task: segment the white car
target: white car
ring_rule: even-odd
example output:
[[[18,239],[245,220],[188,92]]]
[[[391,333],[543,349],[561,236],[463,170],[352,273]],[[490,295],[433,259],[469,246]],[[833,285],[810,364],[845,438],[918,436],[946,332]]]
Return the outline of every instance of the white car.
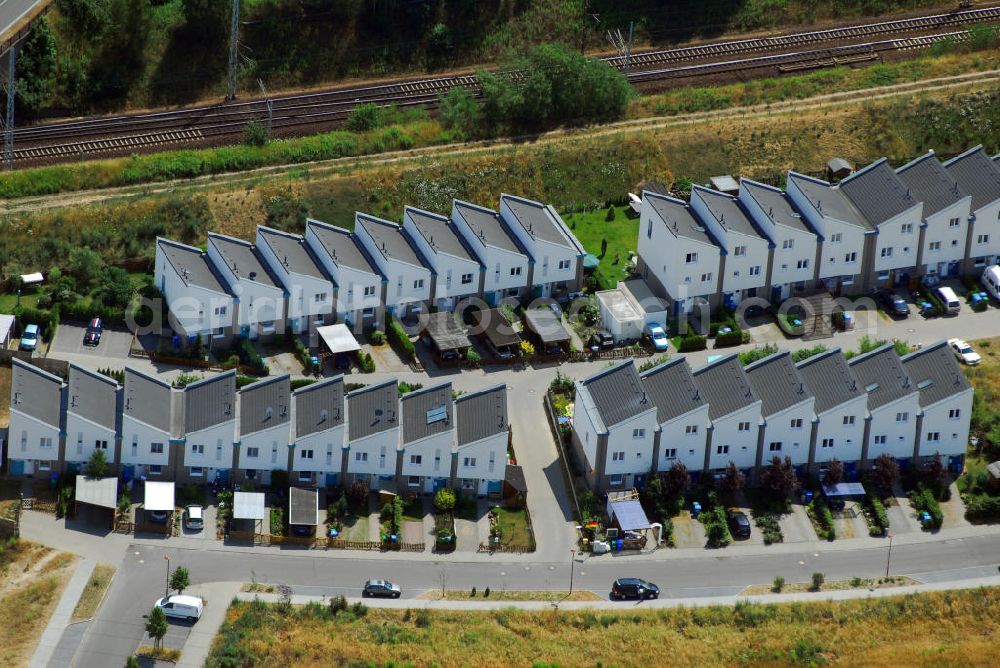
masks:
[[[172,595],[172,596],[161,598],[156,601],[154,605],[162,609],[167,617],[172,617],[182,619],[192,623],[196,622],[202,616],[204,605],[204,601],[200,597],[185,595]]]
[[[954,338],[948,340],[948,344],[958,359],[963,363],[969,365],[978,365],[981,361],[981,357],[968,343],[960,339]]]
[[[664,351],[668,349],[669,345],[669,340],[662,326],[657,323],[648,323],[645,328],[645,333],[650,339],[655,350],[660,351]]]

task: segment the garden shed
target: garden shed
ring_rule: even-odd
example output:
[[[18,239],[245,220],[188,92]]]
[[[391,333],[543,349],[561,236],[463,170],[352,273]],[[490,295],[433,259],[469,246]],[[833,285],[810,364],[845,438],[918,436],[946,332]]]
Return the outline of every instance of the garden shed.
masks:
[[[656,323],[665,326],[668,308],[666,302],[655,296],[644,280],[639,279],[618,282],[617,288],[596,292],[603,325],[617,342],[641,339],[645,324]]]
[[[550,308],[529,309],[525,314],[526,327],[544,346],[557,345],[564,349],[568,349],[572,338],[561,322],[561,318]]]
[[[14,327],[15,321],[16,320],[14,315],[4,314],[0,314],[0,349],[6,349],[10,342]]]
[[[424,332],[430,340],[437,352],[439,357],[443,357],[450,352],[463,357],[471,346],[471,342],[468,336],[456,318],[456,314],[448,311],[439,311],[428,315]]]

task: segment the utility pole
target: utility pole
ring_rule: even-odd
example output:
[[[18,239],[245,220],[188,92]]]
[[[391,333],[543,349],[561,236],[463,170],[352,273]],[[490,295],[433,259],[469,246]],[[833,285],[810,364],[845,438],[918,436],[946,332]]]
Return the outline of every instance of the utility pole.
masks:
[[[7,103],[4,130],[4,161],[7,170],[13,170],[13,155],[15,95],[16,77],[15,71],[16,53],[16,49],[13,45],[8,52],[8,68]]]
[[[240,0],[233,0],[232,5],[228,71],[226,100],[230,101],[236,98],[237,94],[236,88],[237,84],[238,51],[239,35]]]
[[[634,22],[630,20],[628,40],[625,55],[624,71],[627,79],[630,67],[630,59],[633,41]]]
[[[262,93],[264,95],[267,109],[267,122],[266,126],[268,139],[271,138],[273,110],[272,101],[268,94],[267,90],[261,79],[258,79],[258,83]]]

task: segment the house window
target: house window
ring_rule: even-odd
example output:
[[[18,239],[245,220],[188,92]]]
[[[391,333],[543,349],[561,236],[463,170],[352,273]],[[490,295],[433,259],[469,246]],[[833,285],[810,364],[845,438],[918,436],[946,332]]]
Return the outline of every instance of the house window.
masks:
[[[780,452],[782,449],[782,442],[771,442],[769,445],[769,452]]]
[[[936,442],[940,441],[940,432],[928,432],[927,437],[927,442]]]
[[[298,475],[298,481],[300,482],[307,483],[312,481],[312,472],[308,471],[300,471]]]
[[[51,460],[43,460],[45,461],[39,460],[39,471],[49,471],[51,468]]]
[[[191,455],[204,455],[204,445],[198,444],[192,444],[191,449]]]
[[[558,266],[559,270],[569,270],[570,268],[570,264],[571,264],[569,260],[560,260]]]
[[[802,429],[803,423],[803,419],[792,419],[790,422],[790,429]]]
[[[886,445],[887,439],[887,435],[876,435],[874,438],[875,445]]]
[[[729,445],[719,445],[716,451],[717,455],[729,455]]]
[[[892,257],[893,253],[893,247],[886,247],[881,249],[881,253],[880,254],[882,258],[887,258]]]
[[[96,440],[95,443],[95,448],[101,450],[107,450],[108,446],[107,441],[105,440]]]
[[[949,221],[949,228],[958,228],[960,225],[960,219],[956,217],[957,218],[951,218]]]
[[[842,241],[842,233],[835,233],[831,235],[830,240],[831,243],[841,243]]]
[[[652,220],[650,219],[647,224],[647,238],[651,240],[652,234]]]
[[[419,487],[420,483],[420,476],[409,476],[406,484],[410,487]]]
[[[756,276],[760,275],[761,271],[761,266],[757,265],[749,267],[749,275],[752,276]]]
[[[477,459],[476,457],[465,457],[463,460],[463,467],[468,468],[472,468],[476,467]]]
[[[380,451],[379,462],[379,468],[384,469],[386,465],[386,448],[383,446]]]
[[[413,284],[413,288],[416,289],[422,289],[424,286],[424,279],[416,279]]]
[[[794,244],[794,239],[784,239],[782,245],[783,250],[788,250],[793,248]]]
[[[854,425],[855,423],[855,416],[853,415],[847,415],[843,416],[843,424],[846,425]]]
[[[822,441],[821,447],[824,448],[833,448],[834,446],[834,439],[832,438],[824,438]]]
[[[314,295],[314,302],[317,303],[325,302],[327,297],[326,293],[318,293]]]
[[[698,259],[698,253],[696,252],[686,253],[685,262],[688,264],[697,263]]]
[[[977,236],[977,244],[985,244],[989,242],[989,234],[981,234]]]
[[[986,261],[985,257],[976,257],[974,260],[974,266],[977,267],[981,267],[985,266],[986,262]]]
[[[666,459],[675,459],[677,455],[677,451],[676,448],[668,448],[664,450],[664,455]]]
[[[364,286],[363,296],[367,297],[376,295],[375,294],[375,286]]]
[[[896,415],[896,423],[906,423],[908,420],[908,412],[898,412]]]
[[[149,465],[147,468],[147,473],[151,475],[162,475],[162,465]]]
[[[312,460],[314,457],[314,451],[311,449],[304,449],[300,451],[300,458],[303,459]]]
[[[163,454],[164,448],[164,443],[151,443],[150,448],[150,454]]]
[[[807,259],[801,259],[797,261],[797,269],[807,269],[809,266],[809,260]]]
[[[214,310],[214,315],[217,316],[225,316],[227,312],[227,307],[225,306],[221,306],[219,307],[215,307]]]
[[[473,273],[465,273],[467,274],[462,274],[461,281],[462,284],[465,285],[471,284],[473,280]]]
[[[740,422],[738,425],[738,431],[745,432],[749,432],[750,430],[750,422]]]
[[[951,245],[953,248],[958,246],[958,241],[957,239],[953,239],[952,241],[951,239]]]
[[[204,475],[204,467],[190,467],[190,475],[193,477],[200,477]]]
[[[52,448],[53,443],[52,442],[52,438],[48,437],[41,437],[40,440],[40,448],[47,449]]]
[[[620,486],[624,484],[624,476],[620,475],[614,475],[609,477],[609,486]]]
[[[746,246],[736,246],[734,249],[734,256],[741,257],[746,255]]]
[[[259,455],[259,447],[247,447],[246,451],[247,457],[252,458],[257,458]]]
[[[645,429],[633,429],[633,438],[636,439],[640,439],[645,437]]]
[[[941,249],[941,242],[937,241],[929,243],[929,250],[932,252],[940,251]]]
[[[488,473],[494,473],[495,469],[496,457],[496,453],[491,450],[488,465]]]
[[[613,452],[612,459],[613,462],[617,462],[624,461],[625,457],[625,451],[617,451]]]
[[[510,271],[510,275],[513,276],[520,276],[522,272],[522,268],[520,266],[516,267],[512,267]]]
[[[685,429],[686,435],[697,435],[698,431],[698,425],[688,425]]]
[[[422,464],[422,455],[410,455],[410,464],[418,466]]]
[[[366,463],[368,460],[368,452],[355,452],[355,462]]]
[[[961,413],[960,409],[950,409],[949,412],[949,419],[956,420],[954,419],[959,419],[961,415]]]
[[[901,227],[901,234],[913,234],[913,223],[904,223]]]
[[[711,272],[707,272],[709,273],[703,273],[701,276],[701,280],[704,284],[711,281],[713,276]]]
[[[435,450],[434,467],[434,471],[439,471],[441,464],[441,453],[440,449]]]
[[[852,263],[856,262],[857,258],[857,252],[850,252],[845,254],[845,263]]]

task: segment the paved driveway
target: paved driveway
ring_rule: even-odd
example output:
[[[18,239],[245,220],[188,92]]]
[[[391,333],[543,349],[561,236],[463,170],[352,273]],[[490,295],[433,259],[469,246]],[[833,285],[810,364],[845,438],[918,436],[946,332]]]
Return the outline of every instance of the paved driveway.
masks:
[[[132,333],[125,329],[112,329],[105,326],[100,343],[96,346],[84,346],[83,341],[86,330],[85,326],[66,324],[61,324],[58,328],[49,348],[48,356],[74,361],[73,356],[86,356],[99,357],[107,359],[124,359],[128,358],[132,340]]]

